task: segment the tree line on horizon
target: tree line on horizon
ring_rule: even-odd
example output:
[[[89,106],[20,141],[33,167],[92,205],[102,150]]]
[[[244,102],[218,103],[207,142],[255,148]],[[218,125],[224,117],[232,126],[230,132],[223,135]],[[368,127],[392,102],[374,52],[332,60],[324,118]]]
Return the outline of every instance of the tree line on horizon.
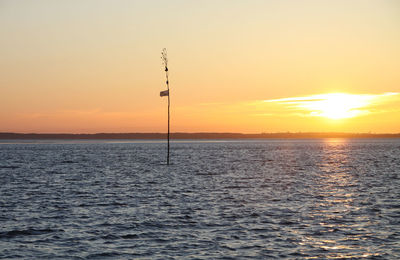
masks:
[[[350,133],[328,132],[324,133],[312,132],[302,132],[266,133],[251,134],[237,133],[214,133],[210,132],[190,133],[176,132],[171,134],[171,139],[265,139],[280,138],[284,139],[289,138],[362,138],[400,138],[400,133],[391,134],[361,133]],[[74,134],[62,133],[58,134],[38,133],[12,133],[4,132],[0,134],[0,139],[166,139],[166,133],[106,133],[84,134]]]

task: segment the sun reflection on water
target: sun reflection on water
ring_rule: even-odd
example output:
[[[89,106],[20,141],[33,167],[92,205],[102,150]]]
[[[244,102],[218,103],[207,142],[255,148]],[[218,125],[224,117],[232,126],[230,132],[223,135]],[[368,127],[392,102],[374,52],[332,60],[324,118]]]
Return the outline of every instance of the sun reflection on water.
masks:
[[[316,252],[323,252],[325,258],[329,259],[346,258],[362,258],[374,256],[373,252],[368,252],[368,248],[359,243],[360,237],[368,235],[368,231],[359,222],[365,222],[363,215],[359,214],[360,208],[355,205],[354,201],[356,197],[353,191],[357,184],[357,180],[352,173],[352,169],[350,166],[348,151],[346,148],[347,139],[326,139],[320,154],[319,172],[315,174],[314,184],[316,187],[314,197],[315,199],[314,204],[309,208],[308,217],[319,220],[319,227],[307,232],[303,234],[301,244],[306,248],[313,248]],[[355,252],[364,252],[361,254],[355,254]]]

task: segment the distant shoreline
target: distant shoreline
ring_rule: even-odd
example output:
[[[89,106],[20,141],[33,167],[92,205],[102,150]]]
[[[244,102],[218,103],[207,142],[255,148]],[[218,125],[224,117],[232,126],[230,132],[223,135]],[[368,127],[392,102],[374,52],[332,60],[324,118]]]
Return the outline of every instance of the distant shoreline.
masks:
[[[355,133],[312,133],[314,132],[306,133],[267,133],[253,134],[231,133],[210,133],[206,132],[202,133],[182,133],[179,132],[175,133],[171,133],[171,139],[179,139],[183,140],[188,139],[298,139],[321,138],[400,138],[400,133],[392,134]],[[134,140],[153,139],[166,139],[166,133],[107,133],[85,134],[54,134],[32,133],[0,133],[0,140],[42,140],[61,139],[84,140],[118,139],[130,139]]]

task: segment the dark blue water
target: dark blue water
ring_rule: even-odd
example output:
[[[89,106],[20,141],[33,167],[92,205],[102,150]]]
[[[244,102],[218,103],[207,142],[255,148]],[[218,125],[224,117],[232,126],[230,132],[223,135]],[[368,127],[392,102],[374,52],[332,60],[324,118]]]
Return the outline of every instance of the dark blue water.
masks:
[[[178,142],[172,144],[172,166],[165,166],[165,142],[74,142],[0,143],[0,258],[57,259],[264,259],[272,258],[305,259],[351,258],[356,259],[400,259],[400,139],[335,139],[317,140],[280,140],[217,142]]]

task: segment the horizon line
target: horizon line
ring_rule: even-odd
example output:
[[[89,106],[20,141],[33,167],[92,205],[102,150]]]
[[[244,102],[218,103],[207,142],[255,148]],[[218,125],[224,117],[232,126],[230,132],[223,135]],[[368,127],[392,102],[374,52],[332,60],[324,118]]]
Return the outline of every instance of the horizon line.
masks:
[[[369,133],[361,132],[358,133],[354,132],[287,132],[255,133],[221,132],[174,132],[170,134],[173,139],[269,139],[288,138],[286,139],[295,138],[400,138],[400,133],[375,133],[367,132]],[[142,132],[120,133],[38,133],[28,133],[6,132],[0,132],[0,139],[71,139],[165,139],[167,134],[163,132]]]

